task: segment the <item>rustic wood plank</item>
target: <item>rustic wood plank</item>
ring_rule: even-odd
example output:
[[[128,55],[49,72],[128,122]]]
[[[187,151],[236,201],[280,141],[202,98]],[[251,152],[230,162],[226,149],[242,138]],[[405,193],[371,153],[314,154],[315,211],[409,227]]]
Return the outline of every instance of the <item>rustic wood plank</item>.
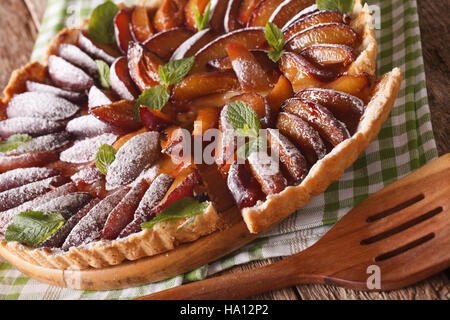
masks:
[[[0,74],[0,87],[4,88],[8,82],[11,72],[29,61],[30,56],[38,31],[24,2],[15,0],[3,0],[0,9],[0,36],[0,68],[2,71]]]
[[[340,287],[313,285],[298,286],[297,289],[302,299],[307,300],[392,300],[450,300],[450,286],[449,279],[444,272],[432,277],[413,286],[399,290],[384,292],[362,292],[345,289]]]
[[[28,10],[29,11],[34,23],[39,30],[41,23],[47,4],[48,0],[23,0]]]
[[[296,293],[295,288],[287,288],[279,290],[272,291],[262,294],[253,296],[248,298],[250,300],[298,300],[299,298]],[[282,258],[273,258],[264,260],[251,262],[243,265],[236,266],[213,276],[216,276],[228,273],[237,273],[243,271],[250,270],[264,266],[275,262],[280,260]]]
[[[418,1],[427,82],[432,119],[438,149],[440,154],[450,152],[450,133],[447,125],[450,120],[450,113],[444,101],[447,100],[450,75],[448,64],[450,52],[448,48],[449,38],[448,31],[448,7],[445,1],[428,2]],[[0,87],[5,87],[11,72],[28,61],[46,5],[47,0],[2,0],[0,26],[0,66],[3,71],[0,75]],[[284,289],[252,297],[252,299],[271,299],[276,300],[289,299],[294,300],[300,297],[304,299],[433,299],[450,299],[449,275],[441,273],[417,285],[407,289],[384,293],[363,293],[330,286],[319,286],[311,285]],[[277,259],[270,259],[263,261],[254,262],[241,266],[237,266],[226,272],[237,272],[241,270],[252,269],[277,261]]]
[[[447,1],[418,1],[419,21],[421,32],[428,93],[432,122],[438,150],[441,155],[450,152],[450,132],[448,124],[450,121],[450,111],[448,104],[450,81],[450,50],[449,46],[450,40],[450,36],[448,31],[449,21],[449,6]]]

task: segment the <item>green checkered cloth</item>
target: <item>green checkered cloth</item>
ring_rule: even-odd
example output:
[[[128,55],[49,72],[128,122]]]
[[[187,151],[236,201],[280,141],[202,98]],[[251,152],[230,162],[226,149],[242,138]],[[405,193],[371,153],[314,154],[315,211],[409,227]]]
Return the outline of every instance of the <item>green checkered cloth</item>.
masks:
[[[27,277],[6,263],[0,263],[0,299],[129,299],[179,285],[185,282],[202,279],[231,267],[251,261],[273,257],[292,255],[312,245],[326,233],[336,221],[365,198],[398,179],[417,169],[438,156],[432,130],[428,103],[416,0],[379,0],[369,2],[374,12],[377,37],[379,45],[378,64],[379,74],[383,74],[395,67],[401,67],[405,78],[397,100],[390,117],[384,124],[378,137],[350,168],[345,172],[341,179],[330,186],[325,193],[312,199],[308,205],[292,215],[272,230],[248,245],[220,260],[186,274],[162,282],[124,290],[106,291],[78,291],[50,286]],[[77,26],[81,19],[88,17],[92,9],[103,1],[75,0],[49,0],[48,5],[32,57],[33,60],[39,60],[45,50],[50,39],[64,26]]]

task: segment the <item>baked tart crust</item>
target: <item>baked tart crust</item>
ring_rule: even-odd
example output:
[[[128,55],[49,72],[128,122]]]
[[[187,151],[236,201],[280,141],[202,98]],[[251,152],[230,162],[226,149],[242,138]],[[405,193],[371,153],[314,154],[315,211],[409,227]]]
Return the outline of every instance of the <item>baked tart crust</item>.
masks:
[[[302,183],[296,186],[289,186],[277,194],[267,196],[266,201],[260,201],[254,206],[240,210],[250,233],[257,233],[265,231],[308,203],[311,197],[322,193],[333,182],[340,178],[343,173],[367,147],[378,134],[381,126],[388,116],[397,96],[402,80],[401,70],[397,68],[378,80],[373,88],[356,132],[349,138],[337,145],[323,158],[315,163]],[[128,260],[135,260],[169,251],[175,248],[181,243],[192,242],[203,236],[216,232],[223,227],[220,216],[210,204],[203,214],[196,216],[193,222],[180,227],[181,222],[161,222],[152,229],[147,229],[124,238],[109,241],[103,240],[76,247],[72,247],[67,251],[45,248],[31,248],[17,242],[0,241],[0,246],[29,263],[47,268],[65,270],[70,269],[81,270],[91,268],[103,268],[116,265]],[[372,78],[376,78],[376,63],[377,45],[372,24],[372,17],[367,4],[363,5],[357,0],[351,15],[351,27],[362,36],[362,41],[358,49],[359,55],[347,70],[348,75],[366,73]],[[4,99],[0,103],[0,117],[6,119],[5,106],[13,96],[26,91],[25,82],[29,80],[44,83],[48,80],[47,67],[37,62],[32,62],[14,72],[4,92]],[[76,44],[81,28],[65,28],[50,43],[43,62],[47,64],[49,57],[55,54],[60,44]],[[137,3],[152,8],[160,7],[163,0],[144,0]]]

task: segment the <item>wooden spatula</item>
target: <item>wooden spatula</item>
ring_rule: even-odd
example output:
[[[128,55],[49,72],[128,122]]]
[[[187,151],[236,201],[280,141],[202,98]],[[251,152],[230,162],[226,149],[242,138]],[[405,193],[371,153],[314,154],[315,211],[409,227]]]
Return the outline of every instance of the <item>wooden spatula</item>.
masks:
[[[449,267],[450,263],[450,154],[447,154],[369,197],[348,213],[324,236],[313,246],[297,254],[270,265],[254,270],[226,275],[185,285],[140,298],[145,299],[240,299],[264,292],[295,285],[315,283],[336,285],[358,290],[389,290],[401,288],[415,283]]]

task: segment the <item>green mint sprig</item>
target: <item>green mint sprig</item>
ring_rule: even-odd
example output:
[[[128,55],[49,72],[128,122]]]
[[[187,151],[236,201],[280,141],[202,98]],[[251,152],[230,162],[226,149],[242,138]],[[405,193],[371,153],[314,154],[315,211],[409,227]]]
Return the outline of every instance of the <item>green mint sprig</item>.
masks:
[[[12,222],[8,227],[5,233],[5,241],[17,241],[32,247],[35,247],[59,230],[66,221],[60,213],[52,213],[46,214],[40,211],[29,211],[25,212],[22,212],[15,216]]]
[[[185,197],[181,199],[174,202],[169,206],[161,211],[155,218],[148,222],[141,224],[141,229],[149,229],[153,228],[156,224],[165,221],[178,221],[185,218],[189,218],[203,213],[208,207],[210,205],[209,202],[198,202],[195,198],[189,197]]]
[[[115,15],[119,12],[118,6],[111,1],[108,0],[94,9],[90,17],[88,25],[88,35],[95,41],[105,44],[111,44],[115,43],[114,20]]]
[[[355,2],[354,0],[316,0],[316,4],[319,10],[336,10],[348,13],[352,11],[354,6]]]
[[[110,75],[110,68],[108,64],[105,61],[101,60],[95,60],[96,63],[98,68],[99,80],[102,87],[107,90],[111,88]]]
[[[170,98],[170,91],[169,86],[177,84],[185,78],[190,71],[195,61],[195,57],[185,58],[171,61],[165,65],[159,66],[158,71],[160,79],[160,84],[145,90],[138,98],[135,105],[134,111],[136,118],[140,121],[139,109],[142,104],[151,110],[157,110],[161,111],[164,106],[166,105]]]
[[[194,6],[194,12],[196,20],[197,26],[198,31],[201,31],[207,28],[210,19],[211,9],[211,0],[207,5],[202,16],[199,11],[197,5]]]
[[[111,145],[105,144],[99,148],[99,149],[96,155],[95,160],[96,167],[106,176],[108,171],[109,166],[113,163],[115,159],[116,151]]]
[[[286,51],[283,49],[285,44],[285,40],[284,36],[282,32],[275,24],[271,22],[267,22],[265,29],[265,35],[266,39],[269,44],[274,50],[268,53],[268,57],[274,62],[278,62],[278,61],[284,53]]]
[[[260,135],[261,123],[256,113],[252,107],[241,101],[235,101],[227,105],[227,119],[237,134],[241,136],[249,139],[249,141],[238,149],[237,153],[240,158],[247,159],[251,153],[261,150],[264,142]]]
[[[0,142],[0,152],[3,153],[16,149],[21,145],[32,140],[31,136],[27,134],[15,134],[10,136],[7,140],[3,141]]]

